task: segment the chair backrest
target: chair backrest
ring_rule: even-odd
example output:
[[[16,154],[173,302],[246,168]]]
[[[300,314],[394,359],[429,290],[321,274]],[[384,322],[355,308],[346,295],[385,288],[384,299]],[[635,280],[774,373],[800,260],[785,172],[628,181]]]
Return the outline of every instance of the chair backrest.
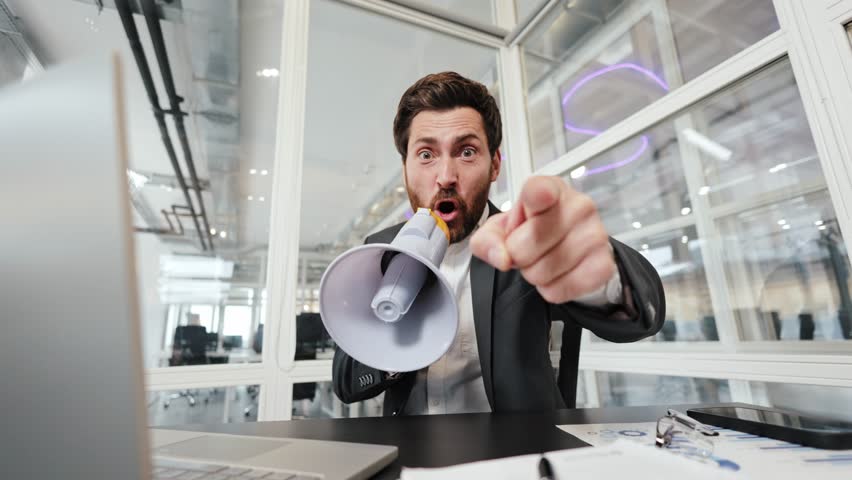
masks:
[[[206,347],[208,351],[214,351],[218,349],[219,334],[215,332],[208,332],[207,335],[207,342]]]
[[[206,327],[198,325],[182,325],[175,328],[173,347],[175,362],[179,364],[186,364],[205,363],[208,338]]]
[[[262,353],[263,335],[264,325],[260,324],[254,336],[252,343],[252,349],[258,354]]]
[[[315,359],[317,346],[321,344],[328,336],[319,313],[304,312],[297,315],[296,346],[295,360],[300,360]]]
[[[223,336],[223,348],[226,350],[230,350],[236,348],[242,348],[242,336],[238,335]]]

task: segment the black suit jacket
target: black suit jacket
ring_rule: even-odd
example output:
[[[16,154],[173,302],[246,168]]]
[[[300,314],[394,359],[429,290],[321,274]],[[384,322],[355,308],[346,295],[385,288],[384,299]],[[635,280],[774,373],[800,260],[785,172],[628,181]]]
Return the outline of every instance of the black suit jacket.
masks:
[[[483,378],[488,400],[493,412],[524,411],[544,411],[575,406],[581,328],[587,328],[602,338],[614,342],[632,342],[654,334],[661,329],[665,315],[665,302],[662,284],[653,266],[635,250],[611,238],[626,298],[631,299],[624,304],[597,308],[574,303],[550,304],[541,297],[536,288],[527,282],[517,270],[500,272],[475,256],[471,258],[470,277],[475,329]],[[338,347],[333,361],[333,382],[335,393],[345,403],[361,401],[385,392],[384,415],[397,415],[403,411],[416,378],[416,372],[409,372],[390,378],[388,374],[357,362]],[[549,349],[550,326],[553,321],[564,321],[558,379],[554,376]],[[391,243],[404,224],[399,224],[368,237],[366,243]],[[489,216],[500,212],[489,202]]]

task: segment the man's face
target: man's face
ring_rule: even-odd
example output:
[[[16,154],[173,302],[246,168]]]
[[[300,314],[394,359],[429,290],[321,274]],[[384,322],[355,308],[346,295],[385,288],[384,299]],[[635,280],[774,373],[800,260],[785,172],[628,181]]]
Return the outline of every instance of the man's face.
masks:
[[[471,107],[461,107],[452,110],[442,111],[423,111],[413,118],[410,128],[407,157],[404,166],[404,178],[412,209],[416,211],[420,207],[433,209],[449,226],[451,244],[460,241],[467,237],[476,226],[487,203],[490,183],[497,179],[501,164],[499,150],[492,159],[489,153],[486,133],[481,115]]]

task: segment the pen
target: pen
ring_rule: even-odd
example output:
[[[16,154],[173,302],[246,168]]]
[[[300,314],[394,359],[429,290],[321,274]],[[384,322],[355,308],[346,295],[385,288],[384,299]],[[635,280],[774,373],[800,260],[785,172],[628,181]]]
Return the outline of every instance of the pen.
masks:
[[[555,476],[553,472],[552,466],[546,457],[542,455],[538,465],[539,479],[542,480],[556,480]]]

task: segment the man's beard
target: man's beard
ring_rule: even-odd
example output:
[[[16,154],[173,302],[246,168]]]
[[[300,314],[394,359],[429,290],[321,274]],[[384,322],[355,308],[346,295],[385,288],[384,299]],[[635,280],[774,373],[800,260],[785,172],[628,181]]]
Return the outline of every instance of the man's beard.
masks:
[[[450,243],[456,243],[465,239],[475,230],[487,204],[490,185],[490,174],[483,183],[475,185],[471,203],[467,203],[458,193],[455,189],[442,189],[428,202],[422,201],[414,192],[407,188],[410,201],[413,211],[420,207],[432,209],[439,201],[452,199],[457,203],[458,215],[447,224],[450,234]]]

